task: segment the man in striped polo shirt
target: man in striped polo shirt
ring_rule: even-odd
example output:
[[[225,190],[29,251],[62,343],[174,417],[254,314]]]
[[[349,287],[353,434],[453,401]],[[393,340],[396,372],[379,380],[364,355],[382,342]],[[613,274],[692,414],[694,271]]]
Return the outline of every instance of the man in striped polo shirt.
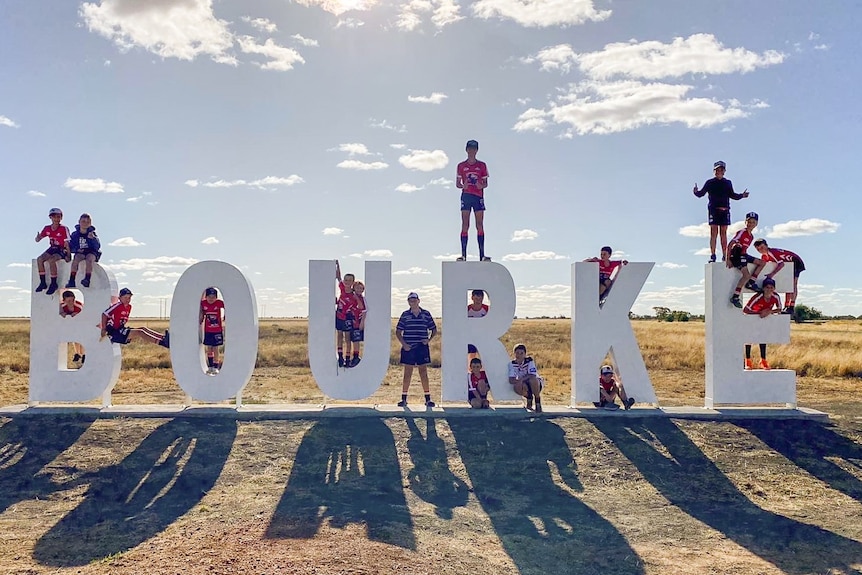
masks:
[[[430,359],[429,341],[437,334],[436,324],[430,312],[419,306],[420,299],[417,293],[411,292],[408,296],[409,309],[402,313],[396,327],[396,336],[402,346],[400,362],[404,367],[402,390],[402,398],[397,406],[406,408],[408,391],[411,381],[414,366],[418,366],[419,375],[425,398],[426,407],[434,407],[435,403],[431,399],[427,369]]]

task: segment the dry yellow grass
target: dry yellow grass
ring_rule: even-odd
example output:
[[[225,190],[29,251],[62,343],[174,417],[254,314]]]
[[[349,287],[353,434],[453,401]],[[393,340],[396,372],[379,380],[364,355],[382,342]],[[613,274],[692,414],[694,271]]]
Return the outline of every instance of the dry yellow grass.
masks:
[[[669,323],[635,320],[632,324],[653,383],[663,404],[697,404],[703,393],[704,348],[704,324],[699,322]],[[291,402],[318,402],[326,400],[316,386],[310,372],[307,355],[307,322],[303,319],[266,319],[260,325],[257,367],[244,395],[246,401],[252,403]],[[818,324],[792,324],[790,345],[769,345],[769,358],[772,366],[797,370],[801,384],[828,381],[830,386],[849,384],[862,374],[862,323],[854,321],[834,321]],[[524,343],[535,358],[547,383],[546,403],[567,403],[570,391],[570,322],[566,320],[517,320],[502,341],[509,350],[517,343]],[[123,371],[115,392],[115,403],[137,403],[179,401],[183,396],[172,376],[169,355],[161,348],[141,343],[123,347]],[[1,320],[0,325],[0,344],[3,354],[0,364],[0,404],[25,403],[27,396],[27,374],[29,367],[29,322],[25,320]],[[395,402],[400,392],[399,346],[393,336],[389,372],[381,388],[370,400],[377,402]],[[439,387],[440,338],[432,342],[432,389]],[[156,320],[136,320],[133,325],[145,325],[162,332],[169,323]]]

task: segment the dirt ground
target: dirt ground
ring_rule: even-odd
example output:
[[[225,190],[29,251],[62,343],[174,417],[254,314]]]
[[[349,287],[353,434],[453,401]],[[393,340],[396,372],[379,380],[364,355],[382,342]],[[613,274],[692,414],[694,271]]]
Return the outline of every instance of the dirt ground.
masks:
[[[6,418],[0,428],[0,572],[11,574],[277,574],[546,574],[859,573],[862,568],[862,418],[859,404],[845,403],[829,423],[782,420],[704,422],[633,417],[563,418],[538,417],[505,418],[336,418],[288,421],[236,421],[232,419],[93,419],[55,416]]]

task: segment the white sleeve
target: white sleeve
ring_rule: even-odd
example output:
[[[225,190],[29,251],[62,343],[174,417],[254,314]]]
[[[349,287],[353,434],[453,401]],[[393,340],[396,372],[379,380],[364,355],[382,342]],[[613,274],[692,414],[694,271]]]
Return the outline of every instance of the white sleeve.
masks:
[[[530,361],[527,367],[527,373],[532,376],[538,376],[537,368],[535,363],[534,361]]]
[[[518,373],[517,368],[515,364],[511,362],[509,362],[509,368],[508,375],[509,373],[509,378],[516,378],[518,377]]]

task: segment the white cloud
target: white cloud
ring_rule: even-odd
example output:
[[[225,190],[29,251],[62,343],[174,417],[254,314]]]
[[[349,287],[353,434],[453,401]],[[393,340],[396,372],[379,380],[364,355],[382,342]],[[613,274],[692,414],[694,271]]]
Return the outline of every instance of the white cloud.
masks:
[[[533,251],[535,252],[525,253],[508,254],[502,257],[502,261],[528,261],[551,260],[556,260],[569,259],[565,256],[559,255],[552,251]]]
[[[440,186],[446,188],[452,188],[453,182],[451,179],[444,177],[434,179],[430,180],[427,184],[429,186]]]
[[[814,50],[824,51],[829,50],[830,46],[831,45],[825,44],[819,44],[814,46]]]
[[[241,186],[248,187],[262,188],[277,186],[292,186],[304,182],[303,178],[295,174],[285,177],[269,176],[251,181],[240,179],[228,181],[229,180],[219,180],[201,183],[197,180],[189,180],[184,183],[191,187],[196,187],[200,185],[211,188],[228,188]]]
[[[15,262],[8,264],[7,267],[12,268],[31,268],[32,264],[30,263],[22,263]]]
[[[390,144],[390,147],[394,149],[402,149],[406,148],[406,145],[405,144],[395,143],[394,144]]]
[[[256,29],[262,31],[262,32],[273,33],[277,31],[277,25],[269,20],[265,18],[252,18],[249,16],[243,16],[241,20],[249,24]]]
[[[201,244],[207,245],[211,245],[218,244],[219,240],[215,237],[211,236],[201,240]]]
[[[387,163],[378,161],[376,162],[365,162],[357,160],[344,160],[336,165],[337,168],[365,171],[370,170],[380,170],[388,167]]]
[[[190,187],[196,187],[200,184],[198,180],[191,179],[185,181],[185,185],[189,186]]]
[[[393,257],[393,252],[387,249],[376,249],[374,250],[366,250],[361,253],[353,253],[348,255],[351,257],[357,258],[368,257],[374,257],[389,258]]]
[[[676,37],[669,45],[658,41],[608,43],[601,51],[575,55],[580,68],[587,75],[595,79],[605,79],[622,76],[630,78],[655,79],[684,76],[690,74],[716,74],[747,73],[759,68],[775,65],[784,61],[785,55],[775,50],[768,50],[760,54],[741,48],[727,48],[711,34],[695,34],[687,38]]]
[[[338,146],[338,151],[346,152],[349,156],[362,155],[371,155],[368,149],[363,143],[345,143]]]
[[[121,237],[108,244],[109,246],[116,247],[136,247],[146,245],[145,243],[137,241],[132,237]]]
[[[439,104],[448,97],[446,94],[438,92],[434,92],[429,96],[416,96],[408,95],[408,101],[415,103],[422,103]]]
[[[15,128],[21,127],[18,124],[6,116],[0,115],[0,126],[4,126],[8,127]]]
[[[318,41],[311,39],[306,38],[299,34],[296,34],[290,37],[295,40],[304,46],[309,47],[315,47],[319,46]]]
[[[787,222],[774,225],[771,230],[767,235],[768,238],[782,238],[798,236],[807,236],[825,233],[835,233],[842,224],[818,218],[812,218],[804,220],[792,220]]]
[[[126,198],[126,201],[129,202],[133,202],[133,203],[137,202],[143,198],[143,196],[132,196],[134,197],[130,197]]]
[[[540,69],[544,71],[559,71],[565,73],[569,72],[577,60],[577,55],[569,44],[561,44],[555,46],[547,47],[541,50],[537,54],[521,59],[525,63],[541,62]],[[519,101],[519,103],[525,104],[526,102]]]
[[[46,194],[35,190],[30,190],[25,194],[31,197],[46,197]]]
[[[460,5],[454,0],[408,0],[403,3],[395,26],[403,30],[412,31],[421,25],[423,17],[430,13],[432,22],[438,29],[463,19],[460,13]]]
[[[532,230],[528,229],[514,231],[511,240],[513,242],[536,239],[538,237],[538,233]]]
[[[685,264],[680,264],[669,262],[664,262],[660,264],[659,263],[657,267],[667,269],[677,269],[685,268],[689,267]]]
[[[344,232],[344,230],[340,228],[336,227],[327,227],[322,230],[323,235],[342,235]]]
[[[389,130],[394,131],[400,133],[406,133],[407,129],[405,125],[397,126],[390,123],[384,119],[379,121],[373,118],[369,118],[369,126],[373,128],[377,128]]]
[[[611,10],[597,11],[594,6],[593,0],[479,0],[472,5],[473,12],[478,18],[489,19],[494,17],[513,20],[522,26],[533,27],[565,26],[581,24],[587,21],[601,21],[607,19],[611,14]]]
[[[412,267],[406,270],[401,270],[393,272],[393,275],[428,275],[431,273],[429,270],[419,267]]]
[[[378,4],[380,0],[294,0],[299,4],[306,6],[317,6],[328,12],[338,16],[348,11],[364,11],[369,10]]]
[[[399,157],[399,162],[405,167],[412,170],[424,171],[426,172],[444,168],[448,164],[449,159],[445,152],[439,149],[434,151],[422,150],[410,150],[409,154],[405,155]]]
[[[412,193],[423,189],[422,187],[418,187],[412,184],[407,183],[403,183],[395,188],[395,191],[406,193]]]
[[[708,247],[704,247],[697,250],[692,253],[697,256],[707,256],[711,255],[710,249]]]
[[[140,271],[164,269],[174,267],[186,268],[198,262],[196,259],[177,256],[159,256],[155,258],[134,258],[126,260],[122,260],[118,263],[111,262],[109,266],[112,271]]]
[[[586,81],[569,86],[569,92],[559,97],[544,110],[531,108],[524,112],[512,128],[517,131],[543,131],[550,123],[568,125],[563,135],[607,134],[632,130],[649,125],[680,123],[690,128],[703,128],[749,116],[736,102],[724,104],[707,98],[685,98],[693,86],[656,83],[645,84],[637,81],[598,82]]]
[[[527,105],[531,100],[531,98],[527,97],[525,98],[517,98],[516,101],[519,104],[523,106],[523,105]]]
[[[276,43],[272,38],[268,38],[263,44],[259,44],[256,39],[250,36],[240,36],[236,39],[242,52],[253,54],[259,54],[269,59],[268,61],[262,64],[256,63],[262,70],[289,71],[294,68],[294,64],[301,64],[305,63],[304,58],[294,49],[282,46]]]
[[[77,192],[88,193],[97,193],[101,192],[108,193],[123,193],[124,191],[122,184],[115,182],[107,182],[100,178],[94,179],[68,178],[63,186]]]
[[[710,237],[710,227],[708,223],[702,223],[700,224],[686,226],[679,228],[679,234],[686,237],[705,238]],[[745,227],[745,223],[743,220],[731,223],[728,227],[728,238]],[[707,250],[706,254],[695,254],[698,255],[708,255],[709,253]]]
[[[349,18],[339,19],[334,29],[344,28],[353,29],[358,28],[365,25],[365,22],[357,19]]]
[[[436,255],[432,257],[436,260],[448,261],[451,260],[455,260],[462,255],[459,253],[457,254],[453,253],[449,253],[451,254],[448,254]]]
[[[165,58],[176,58],[190,61],[201,55],[208,55],[219,63],[235,64],[235,59],[227,51],[233,46],[233,36],[228,27],[228,23],[214,17],[211,0],[161,0],[154,2],[143,0],[104,0],[98,4],[84,2],[79,12],[89,30],[113,41],[124,52],[136,46]]]

